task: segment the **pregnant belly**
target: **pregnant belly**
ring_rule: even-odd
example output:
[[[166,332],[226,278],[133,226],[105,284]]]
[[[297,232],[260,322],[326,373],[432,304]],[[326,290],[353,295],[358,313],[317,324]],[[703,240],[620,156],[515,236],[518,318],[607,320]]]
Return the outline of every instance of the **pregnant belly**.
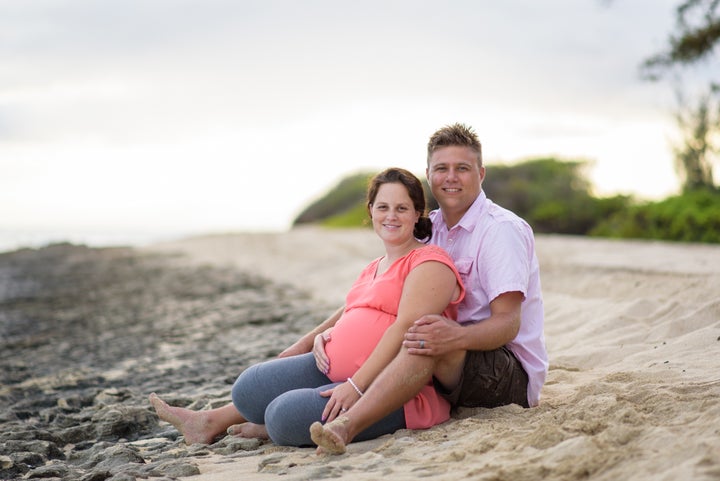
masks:
[[[387,328],[394,322],[395,316],[371,308],[355,308],[345,313],[342,318],[333,329],[330,341],[326,342],[326,352],[330,361],[330,369],[327,376],[334,382],[342,382],[353,375],[371,354]]]

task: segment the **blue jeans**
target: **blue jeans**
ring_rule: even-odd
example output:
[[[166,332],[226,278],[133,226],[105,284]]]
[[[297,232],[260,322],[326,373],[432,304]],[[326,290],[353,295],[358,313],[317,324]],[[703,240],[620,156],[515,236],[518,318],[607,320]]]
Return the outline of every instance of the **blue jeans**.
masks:
[[[251,366],[238,377],[232,389],[232,400],[236,408],[247,420],[256,424],[264,424],[272,441],[277,445],[298,446],[313,446],[309,431],[310,425],[316,421],[320,421],[322,413],[329,399],[318,394],[341,383],[331,383],[331,380],[317,369],[313,355],[309,353],[293,357],[276,359]],[[406,427],[403,407],[402,407],[360,433],[354,440],[359,441],[373,439]]]

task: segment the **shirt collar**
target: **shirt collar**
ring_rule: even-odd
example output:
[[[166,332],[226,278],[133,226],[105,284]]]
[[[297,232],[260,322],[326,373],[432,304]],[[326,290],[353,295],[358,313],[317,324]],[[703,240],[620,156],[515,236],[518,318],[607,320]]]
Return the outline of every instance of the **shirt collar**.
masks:
[[[478,220],[482,214],[484,212],[487,198],[483,190],[481,190],[478,196],[468,210],[459,221],[456,226],[462,228],[467,231],[472,232]],[[435,210],[435,215],[430,218],[440,228],[447,230],[448,228],[442,215],[442,209]]]

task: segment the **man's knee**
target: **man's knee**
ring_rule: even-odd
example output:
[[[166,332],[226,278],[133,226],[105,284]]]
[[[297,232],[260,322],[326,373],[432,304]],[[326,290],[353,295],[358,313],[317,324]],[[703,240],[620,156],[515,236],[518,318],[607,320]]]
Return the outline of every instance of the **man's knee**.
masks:
[[[467,351],[452,351],[441,357],[438,357],[433,374],[433,377],[444,387],[449,390],[456,388],[461,382]]]

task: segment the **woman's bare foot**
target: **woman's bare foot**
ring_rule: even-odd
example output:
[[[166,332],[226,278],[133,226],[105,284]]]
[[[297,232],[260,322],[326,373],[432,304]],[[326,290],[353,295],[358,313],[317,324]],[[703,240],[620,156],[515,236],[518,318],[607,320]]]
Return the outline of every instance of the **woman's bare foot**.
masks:
[[[342,454],[346,452],[347,436],[346,424],[350,421],[347,417],[340,417],[324,425],[318,422],[313,423],[310,428],[311,438],[318,446],[318,453],[326,452],[333,454]]]
[[[255,438],[265,440],[269,439],[269,436],[265,426],[248,422],[245,423],[233,425],[227,428],[227,434],[247,438]]]
[[[216,436],[223,432],[224,428],[220,428],[219,432],[214,427],[206,411],[194,411],[179,407],[170,406],[153,392],[149,397],[150,402],[154,408],[159,418],[173,425],[184,437],[185,441],[188,445],[197,443],[206,444],[211,444]]]

